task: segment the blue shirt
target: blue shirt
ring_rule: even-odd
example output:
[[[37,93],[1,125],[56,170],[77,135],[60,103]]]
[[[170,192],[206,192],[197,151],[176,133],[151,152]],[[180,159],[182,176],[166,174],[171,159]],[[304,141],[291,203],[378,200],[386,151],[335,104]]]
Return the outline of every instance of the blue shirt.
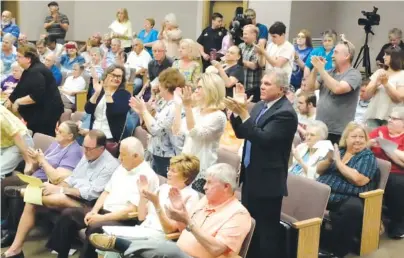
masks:
[[[19,28],[16,24],[11,23],[7,25],[6,24],[3,28],[3,25],[1,25],[2,31],[4,34],[9,33],[13,35],[17,40],[18,38],[20,33],[20,29]],[[16,39],[15,45],[17,45],[17,41]],[[1,40],[2,42],[2,37]]]
[[[149,33],[146,36],[146,32],[145,29],[144,29],[139,32],[138,38],[141,39],[144,44],[146,43],[150,43],[155,41],[158,40],[158,31],[154,29],[151,29]],[[152,48],[150,47],[145,47],[145,48],[152,57],[153,57]]]
[[[302,70],[296,62],[293,62],[293,67],[291,79],[291,83],[295,88],[296,89],[300,88],[301,83],[303,76],[304,70]],[[305,64],[308,58],[313,49],[312,47],[307,47],[304,49],[300,50],[296,44],[295,46],[295,50],[296,52],[299,56],[300,60],[302,60]]]
[[[55,78],[57,86],[60,86],[62,81],[62,74],[58,67],[55,65],[53,65],[50,69],[52,73],[54,78]]]
[[[363,186],[357,186],[349,182],[341,173],[336,166],[335,162],[320,176],[318,177],[317,181],[325,184],[330,186],[331,192],[329,202],[339,202],[351,196],[358,196],[360,193],[376,189],[378,183],[377,181],[379,177],[378,176],[379,171],[377,161],[372,151],[367,148],[351,157],[351,158],[346,165],[351,168],[355,169],[361,174],[369,178],[370,182]],[[341,149],[340,154],[341,158],[345,155],[346,149]]]
[[[11,66],[16,60],[16,54],[12,53],[6,56],[4,52],[2,50],[1,52],[1,60],[3,63],[4,69],[2,73],[7,76],[11,74]]]
[[[262,24],[258,23],[255,25],[257,26],[259,30],[258,39],[264,39],[268,40],[268,30],[266,26]]]
[[[302,174],[303,170],[302,166],[298,163],[297,162],[293,168],[292,167],[291,173],[297,175],[298,175]],[[307,163],[310,157],[309,152],[308,150],[303,156],[302,159],[304,163]]]
[[[76,56],[73,60],[70,60],[70,57],[67,55],[69,54],[65,54],[63,55],[62,55],[60,60],[61,70],[68,73],[72,71],[73,69],[73,65],[77,63],[78,63],[81,65],[85,63],[85,59],[81,56],[80,55]]]
[[[311,57],[314,56],[320,56],[325,58],[326,59],[325,70],[329,70],[333,68],[332,56],[334,51],[334,47],[327,55],[325,49],[323,46],[315,48],[312,52],[311,52],[306,61],[305,66],[309,68],[310,70],[313,69],[313,66],[311,62]]]

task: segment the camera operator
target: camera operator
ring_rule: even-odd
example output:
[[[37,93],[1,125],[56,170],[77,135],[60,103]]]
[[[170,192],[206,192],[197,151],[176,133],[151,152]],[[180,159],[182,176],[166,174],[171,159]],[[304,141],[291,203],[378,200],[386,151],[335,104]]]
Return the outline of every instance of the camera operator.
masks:
[[[384,66],[384,60],[385,50],[391,47],[395,48],[396,47],[398,46],[403,52],[404,47],[404,43],[402,40],[402,32],[401,30],[397,28],[394,28],[390,30],[388,35],[389,39],[389,43],[388,43],[384,45],[383,46],[380,51],[376,58],[376,62],[379,68]]]
[[[258,29],[259,30],[258,35],[258,45],[265,47],[267,43],[268,37],[268,30],[266,26],[262,24],[256,22],[256,12],[252,9],[247,9],[245,12],[245,17],[247,20],[251,20],[251,24],[255,25]]]
[[[222,46],[223,37],[227,34],[227,30],[222,26],[223,20],[223,15],[219,13],[213,13],[212,16],[211,26],[204,29],[200,35],[197,40],[200,49],[200,53],[203,59],[203,71],[210,65],[211,57],[215,58],[216,52],[220,50]]]
[[[244,69],[244,85],[247,96],[249,97],[252,95],[254,96],[252,101],[256,102],[260,101],[260,87],[261,73],[262,69],[259,67],[258,60],[259,57],[255,50],[254,46],[256,42],[258,33],[258,28],[254,25],[250,24],[243,27],[243,40],[244,42],[239,45],[240,50],[241,50]]]

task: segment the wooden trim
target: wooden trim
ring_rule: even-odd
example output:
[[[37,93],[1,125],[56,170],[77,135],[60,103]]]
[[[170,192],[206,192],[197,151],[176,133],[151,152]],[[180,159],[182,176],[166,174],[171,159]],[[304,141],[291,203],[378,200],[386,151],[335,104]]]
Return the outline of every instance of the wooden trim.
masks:
[[[76,111],[79,112],[85,112],[84,108],[87,101],[87,91],[81,91],[76,94]]]
[[[314,218],[306,220],[297,222],[292,224],[294,228],[298,229],[297,258],[318,258],[318,253],[320,241],[320,237],[321,225],[322,220],[319,218]]]
[[[133,95],[134,89],[134,83],[126,83],[125,86],[125,90],[126,90],[132,95]]]
[[[247,11],[245,10],[249,8],[248,7],[249,0],[243,0],[243,12]]]
[[[364,198],[364,207],[361,238],[360,255],[361,256],[368,254],[378,249],[379,245],[380,237],[380,230],[381,216],[383,196],[384,190],[378,189],[377,190],[371,191],[365,193],[361,193],[359,197]]]
[[[202,24],[202,30],[209,26],[210,24],[210,16],[212,4],[213,1],[209,0],[205,0],[203,1],[203,5]],[[242,0],[243,12],[245,12],[245,11],[248,7],[249,0]]]

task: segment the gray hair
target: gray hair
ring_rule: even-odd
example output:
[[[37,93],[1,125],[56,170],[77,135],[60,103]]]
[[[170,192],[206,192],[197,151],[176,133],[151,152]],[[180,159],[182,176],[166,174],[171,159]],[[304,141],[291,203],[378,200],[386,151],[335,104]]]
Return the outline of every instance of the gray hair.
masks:
[[[111,44],[114,43],[119,44],[117,45],[121,45],[121,40],[117,39],[118,38],[114,38],[111,40]]]
[[[153,49],[157,48],[155,47],[160,47],[164,50],[166,50],[166,46],[164,42],[162,40],[158,40],[154,42],[152,48]]]
[[[101,58],[101,49],[98,47],[92,47],[89,52],[91,53],[89,54],[91,54],[95,53],[97,56]]]
[[[235,191],[237,187],[237,173],[235,169],[230,165],[225,163],[219,163],[209,167],[206,171],[206,176],[210,176],[215,178],[223,183],[227,183],[231,185],[231,186],[234,192]]]
[[[328,135],[328,129],[327,125],[323,122],[318,120],[313,120],[312,122],[311,120],[307,126],[306,130],[309,128],[315,128],[319,135],[321,139],[319,140],[323,140],[327,139]]]
[[[392,34],[393,34],[397,37],[401,39],[402,37],[402,32],[401,30],[397,28],[394,28],[389,31],[389,35]]]
[[[17,38],[10,33],[6,33],[3,37],[3,41],[5,40],[9,40],[13,46],[14,42],[15,44],[16,39]]]
[[[404,119],[404,107],[396,106],[398,107],[394,107],[391,112],[391,114],[393,113],[397,113],[399,118],[402,119]]]
[[[128,152],[132,155],[137,154],[141,156],[143,159],[144,155],[144,148],[141,142],[136,138],[132,136],[126,138],[121,141],[121,146],[125,146],[128,150]]]
[[[276,67],[266,71],[264,75],[269,76],[274,75],[275,79],[275,84],[282,89],[285,94],[289,91],[290,87],[289,81],[289,76],[287,72],[280,68]]]
[[[174,13],[170,13],[166,15],[164,20],[168,22],[168,23],[174,27],[178,27],[177,19],[175,14]]]
[[[348,55],[349,53],[351,64],[355,55],[355,46],[349,41],[345,39],[346,40],[342,40],[338,43],[343,45],[345,45],[343,46],[347,49]]]
[[[132,45],[136,43],[140,44],[143,48],[144,44],[142,40],[138,38],[134,38],[132,41]]]

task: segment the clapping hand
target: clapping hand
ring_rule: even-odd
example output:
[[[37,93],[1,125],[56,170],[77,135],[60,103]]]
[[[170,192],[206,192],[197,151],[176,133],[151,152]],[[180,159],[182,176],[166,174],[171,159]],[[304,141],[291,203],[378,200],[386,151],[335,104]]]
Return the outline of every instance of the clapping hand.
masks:
[[[333,155],[334,161],[341,161],[340,151],[338,145],[336,144],[334,144],[334,151]]]
[[[192,106],[192,88],[189,86],[185,86],[180,93],[180,91],[178,91],[178,94],[180,97],[184,106],[188,108]]]
[[[93,81],[93,88],[95,92],[99,94],[102,91],[103,87],[103,83],[104,85],[103,81],[99,81],[94,78]]]
[[[257,53],[260,55],[262,55],[265,51],[264,47],[260,45],[254,44],[254,49],[256,52]]]
[[[136,96],[137,97],[131,97],[129,101],[129,105],[136,113],[140,115],[147,111],[147,107],[146,104],[143,99],[140,99],[140,98]]]
[[[318,70],[316,71],[321,71],[325,69],[325,66],[326,62],[324,58],[319,56],[312,56],[311,58],[311,62],[314,68]]]
[[[378,79],[381,85],[382,84],[384,86],[386,86],[388,83],[388,79],[389,79],[388,75],[384,72],[383,72],[379,74]]]
[[[147,177],[144,175],[140,175],[137,181],[137,185],[139,193],[140,193],[141,195],[144,190],[148,190],[149,189],[149,185]]]
[[[172,219],[176,221],[181,222],[185,224],[189,224],[190,219],[187,211],[185,205],[186,199],[185,202],[182,198],[180,191],[176,188],[172,187],[169,192],[169,198],[171,203],[171,207],[165,206],[167,216]]]
[[[221,63],[215,60],[212,60],[211,63],[215,68],[219,70],[221,68],[222,68],[220,64]]]

